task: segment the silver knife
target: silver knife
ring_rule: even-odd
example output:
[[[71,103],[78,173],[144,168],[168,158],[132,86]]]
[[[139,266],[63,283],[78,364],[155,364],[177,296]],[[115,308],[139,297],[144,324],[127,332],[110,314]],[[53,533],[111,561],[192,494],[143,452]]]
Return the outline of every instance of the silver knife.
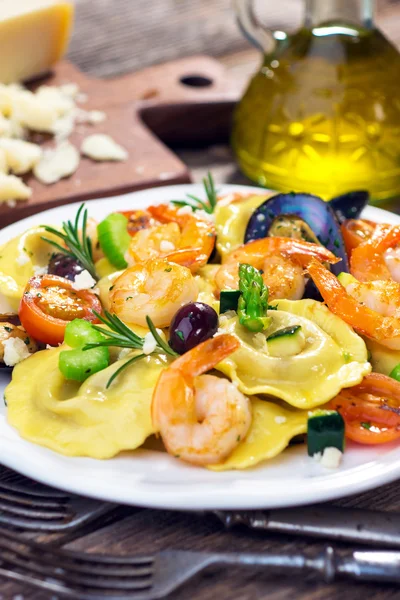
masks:
[[[322,538],[339,541],[354,542],[384,547],[395,547],[400,548],[400,514],[388,512],[323,505],[312,505],[303,507],[265,511],[212,511],[223,523],[227,529],[239,525],[248,527],[254,530],[260,530],[268,532]]]

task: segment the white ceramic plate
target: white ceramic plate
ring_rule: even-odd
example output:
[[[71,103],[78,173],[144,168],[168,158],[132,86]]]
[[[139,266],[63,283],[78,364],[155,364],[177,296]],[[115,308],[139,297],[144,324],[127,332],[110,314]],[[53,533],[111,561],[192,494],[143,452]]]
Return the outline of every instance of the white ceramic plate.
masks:
[[[364,491],[397,479],[400,475],[400,447],[393,444],[370,448],[348,444],[341,467],[334,471],[325,470],[306,456],[305,446],[291,447],[277,458],[251,470],[216,473],[190,466],[166,454],[147,450],[138,450],[132,453],[124,453],[115,458],[105,461],[82,458],[68,458],[23,440],[6,422],[6,410],[3,405],[0,409],[0,460],[3,464],[37,480],[73,492],[115,502],[158,508],[191,510],[276,508],[324,501]],[[89,213],[98,219],[105,217],[110,211],[136,208],[184,197],[186,193],[202,194],[202,185],[159,188],[88,203]],[[0,245],[35,224],[56,224],[75,215],[78,203],[50,210],[23,220],[0,231]],[[365,217],[374,221],[400,223],[400,217],[376,208],[367,208]],[[220,192],[243,191],[258,191],[255,187],[235,186],[224,186]],[[0,395],[10,379],[6,374],[0,373]]]

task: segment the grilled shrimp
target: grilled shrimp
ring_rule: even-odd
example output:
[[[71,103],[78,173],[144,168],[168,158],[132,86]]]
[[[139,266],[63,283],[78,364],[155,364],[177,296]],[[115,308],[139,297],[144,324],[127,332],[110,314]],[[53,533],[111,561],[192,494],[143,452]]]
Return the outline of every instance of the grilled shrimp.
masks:
[[[148,314],[157,327],[164,327],[168,326],[177,310],[182,306],[197,299],[198,293],[198,285],[188,268],[169,262],[164,259],[153,259],[135,265],[124,271],[115,281],[110,293],[110,310],[125,322],[139,325],[146,326],[146,316]]]
[[[156,224],[148,228],[139,230],[132,238],[126,257],[129,264],[135,264],[149,258],[161,257],[166,258],[170,261],[190,268],[193,273],[206,264],[214,247],[215,239],[215,227],[213,223],[205,219],[200,218],[194,213],[187,213],[173,206],[166,205],[151,206],[147,210]]]
[[[291,238],[275,237],[269,237],[256,240],[244,245],[231,253],[218,271],[215,278],[217,286],[220,290],[229,289],[238,289],[238,272],[240,263],[247,263],[262,271],[265,284],[269,287],[270,299],[299,299],[304,295],[305,283],[303,268],[312,257],[331,263],[336,263],[339,259],[323,246]]]
[[[393,281],[373,281],[365,283],[354,282],[347,286],[347,291],[333,274],[314,258],[308,266],[308,271],[330,310],[341,318],[358,332],[392,349],[400,350],[400,284]]]
[[[211,375],[203,375],[236,350],[240,344],[237,338],[229,334],[224,334],[208,340],[197,346],[174,361],[160,376],[153,394],[152,405],[152,417],[155,427],[159,430],[167,451],[171,454],[193,464],[208,465],[221,462],[231,453],[246,436],[251,424],[251,409],[250,400],[241,393],[230,381]]]
[[[369,239],[352,250],[350,261],[350,269],[353,276],[360,281],[365,282],[377,280],[387,280],[394,279],[400,282],[400,254],[397,246],[400,242],[400,226],[378,225]]]

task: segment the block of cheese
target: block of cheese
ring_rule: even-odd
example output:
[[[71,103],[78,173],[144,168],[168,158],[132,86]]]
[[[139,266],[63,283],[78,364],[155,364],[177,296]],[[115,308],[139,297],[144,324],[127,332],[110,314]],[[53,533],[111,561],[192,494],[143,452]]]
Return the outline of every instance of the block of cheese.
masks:
[[[0,83],[10,83],[28,80],[46,73],[65,53],[68,43],[72,26],[73,14],[73,4],[66,0],[0,0],[0,55],[2,59],[0,63]]]

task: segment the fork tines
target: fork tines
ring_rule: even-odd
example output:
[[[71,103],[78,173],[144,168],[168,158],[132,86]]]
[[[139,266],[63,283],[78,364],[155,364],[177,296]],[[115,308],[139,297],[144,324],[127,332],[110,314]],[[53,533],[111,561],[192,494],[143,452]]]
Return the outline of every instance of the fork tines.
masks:
[[[72,530],[112,510],[115,505],[78,497],[52,488],[33,481],[6,468],[0,468],[0,524],[24,529],[30,531],[36,531],[54,533]]]
[[[69,597],[78,597],[84,600],[89,600],[102,598],[115,599],[130,597],[140,600],[143,591],[151,589],[154,557],[106,557],[51,548],[23,539],[16,539],[15,535],[8,531],[0,529],[0,576],[4,576],[15,581],[22,581],[53,593]],[[145,598],[149,597],[147,592]]]

